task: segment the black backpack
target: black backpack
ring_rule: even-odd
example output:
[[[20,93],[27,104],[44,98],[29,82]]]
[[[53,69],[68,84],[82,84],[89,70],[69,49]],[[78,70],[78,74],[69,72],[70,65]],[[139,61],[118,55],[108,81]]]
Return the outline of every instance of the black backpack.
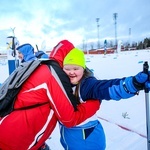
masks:
[[[14,109],[14,103],[17,95],[21,88],[23,84],[36,69],[39,65],[44,64],[48,65],[49,67],[52,66],[61,81],[64,88],[75,110],[77,110],[77,108],[78,102],[76,98],[72,93],[72,89],[69,78],[61,68],[57,62],[52,60],[33,60],[35,61],[27,62],[26,62],[22,64],[16,69],[15,69],[12,73],[5,81],[0,87],[0,117],[3,117],[7,115],[13,111]],[[25,109],[29,109],[30,107],[26,108],[22,108]]]

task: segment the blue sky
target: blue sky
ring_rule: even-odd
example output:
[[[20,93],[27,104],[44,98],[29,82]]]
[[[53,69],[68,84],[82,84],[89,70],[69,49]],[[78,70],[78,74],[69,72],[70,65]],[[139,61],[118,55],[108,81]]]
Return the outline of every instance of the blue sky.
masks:
[[[150,15],[149,11],[150,5],[150,0],[111,0],[74,0],[31,0],[14,0],[16,1],[8,0],[4,0],[0,2],[0,39],[2,36],[7,34],[8,36],[12,34],[11,29],[15,27],[14,32],[20,43],[20,44],[29,43],[33,44],[33,46],[36,44],[40,46],[44,40],[47,47],[52,47],[56,44],[63,39],[68,39],[76,45],[82,45],[83,41],[89,43],[91,42],[96,43],[98,39],[98,35],[96,18],[100,18],[99,23],[99,35],[100,43],[103,44],[105,39],[114,41],[115,37],[115,29],[113,16],[114,12],[118,14],[117,21],[117,39],[124,42],[129,40],[137,42],[147,37],[150,37]],[[129,28],[131,28],[131,34],[129,34]]]

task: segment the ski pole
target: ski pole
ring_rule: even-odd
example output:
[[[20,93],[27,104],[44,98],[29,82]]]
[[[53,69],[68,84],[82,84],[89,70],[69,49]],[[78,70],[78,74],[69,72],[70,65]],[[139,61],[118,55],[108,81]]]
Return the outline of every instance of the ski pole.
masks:
[[[146,120],[147,134],[147,150],[150,150],[150,112],[149,107],[150,109],[149,96],[149,92],[148,88],[145,87],[144,89],[145,93],[145,97],[146,111]],[[143,68],[143,72],[147,73],[148,75],[148,71],[149,67],[147,60],[145,63],[144,61]],[[149,81],[149,76],[148,79]]]
[[[37,43],[36,45],[37,51],[39,51]]]

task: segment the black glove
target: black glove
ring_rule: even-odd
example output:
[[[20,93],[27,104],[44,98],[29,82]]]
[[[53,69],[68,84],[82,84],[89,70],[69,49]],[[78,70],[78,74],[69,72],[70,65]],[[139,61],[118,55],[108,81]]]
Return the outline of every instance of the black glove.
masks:
[[[140,72],[136,75],[133,77],[133,84],[138,91],[141,90],[145,89],[143,88],[145,87],[149,89],[150,89],[150,80],[149,79],[150,75],[150,71],[148,71],[148,74],[144,73],[145,72]]]

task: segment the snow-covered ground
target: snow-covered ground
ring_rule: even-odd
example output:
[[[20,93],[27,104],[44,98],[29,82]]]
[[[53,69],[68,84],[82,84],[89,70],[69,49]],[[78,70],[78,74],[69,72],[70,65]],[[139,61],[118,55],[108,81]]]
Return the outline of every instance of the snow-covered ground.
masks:
[[[97,116],[102,124],[104,128],[106,136],[107,145],[106,150],[147,150],[146,125],[146,119],[145,98],[145,94],[142,90],[139,95],[129,99],[125,99],[120,101],[103,101],[100,109],[97,113]],[[105,56],[103,55],[86,55],[87,65],[90,69],[92,69],[95,75],[99,79],[107,79],[118,78],[135,75],[139,72],[143,70],[143,65],[144,61],[148,61],[150,63],[150,50],[141,50],[139,51],[135,51],[121,52],[118,54],[110,54]],[[60,144],[59,139],[59,129],[58,124],[50,137],[47,142],[50,146],[52,150],[63,150]],[[7,60],[0,60],[0,84],[8,77],[8,71]]]

